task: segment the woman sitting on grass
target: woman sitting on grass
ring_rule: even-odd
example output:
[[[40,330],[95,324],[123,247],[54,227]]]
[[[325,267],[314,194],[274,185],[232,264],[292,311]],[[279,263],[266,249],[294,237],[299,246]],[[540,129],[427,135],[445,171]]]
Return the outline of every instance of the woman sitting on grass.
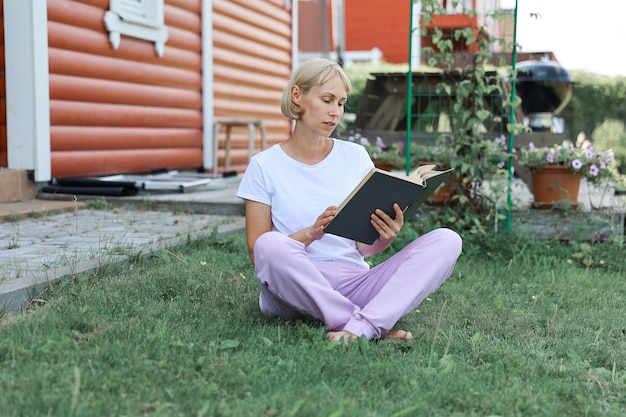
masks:
[[[371,246],[326,233],[324,228],[338,212],[337,206],[374,166],[363,146],[329,137],[342,118],[348,95],[352,89],[350,80],[337,63],[323,59],[313,59],[303,63],[293,75],[284,92],[281,108],[284,115],[296,123],[289,139],[254,156],[242,179],[237,196],[245,200],[246,218],[246,233],[250,257],[255,266],[260,292],[260,309],[264,314],[288,319],[301,318],[315,318],[324,322],[329,340],[346,342],[361,336],[371,339],[412,339],[411,333],[403,330],[390,331],[399,319],[414,309],[449,277],[461,252],[462,242],[458,234],[448,229],[438,229],[416,239],[386,261],[370,269],[364,258],[385,250],[396,237],[404,223],[403,213],[399,205],[394,204],[395,220],[379,209],[371,217],[371,223],[380,236]]]

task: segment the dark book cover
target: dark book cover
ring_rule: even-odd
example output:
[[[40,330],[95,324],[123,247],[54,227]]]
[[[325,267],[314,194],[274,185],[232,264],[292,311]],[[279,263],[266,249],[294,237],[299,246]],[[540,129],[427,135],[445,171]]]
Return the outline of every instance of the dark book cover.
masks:
[[[428,176],[423,180],[413,177],[389,172],[374,168],[339,206],[339,210],[336,216],[325,228],[325,232],[368,244],[372,244],[380,236],[371,224],[371,215],[377,209],[381,209],[391,217],[396,217],[392,205],[397,202],[403,210],[405,220],[411,217],[431,194],[450,176],[452,169],[444,171],[429,171]]]

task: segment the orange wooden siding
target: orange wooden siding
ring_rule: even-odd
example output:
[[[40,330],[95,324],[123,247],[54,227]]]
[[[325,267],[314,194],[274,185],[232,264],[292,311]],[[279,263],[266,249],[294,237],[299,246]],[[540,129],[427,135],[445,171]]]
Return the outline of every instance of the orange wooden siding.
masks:
[[[201,59],[201,0],[165,0],[165,21],[169,34],[163,58],[158,58],[151,42],[123,36],[118,50],[112,50],[102,21],[109,4],[109,0],[48,0],[48,21],[50,88],[51,151],[52,177],[60,177],[142,172],[158,169],[193,169],[202,167],[202,92]]]
[[[152,43],[124,36],[118,50],[111,49],[102,20],[109,4],[109,0],[48,0],[48,23],[50,79],[52,176],[59,177],[138,172],[160,169],[193,169],[202,167],[202,131],[213,126],[203,126],[202,109],[202,37],[201,0],[165,0],[165,22],[169,35],[163,58],[157,57]],[[214,91],[204,92],[213,95],[215,120],[261,119],[266,127],[268,146],[283,140],[289,135],[290,123],[280,112],[280,99],[291,70],[291,11],[286,9],[283,0],[215,0],[213,4],[214,72]],[[232,134],[231,169],[243,172],[247,162],[247,133],[245,129],[234,128]],[[221,132],[218,168],[224,165],[224,132]],[[261,146],[257,133],[257,149]]]
[[[286,9],[284,0],[213,0],[214,74],[214,102],[215,120],[236,120],[261,119],[266,127],[268,146],[286,140],[290,131],[290,122],[280,113],[280,103],[283,89],[287,82],[291,72],[291,11]],[[246,167],[248,153],[247,149],[248,137],[247,128],[233,128],[231,138],[234,147],[231,153],[231,168],[241,173]],[[220,135],[219,168],[223,167],[224,159],[224,131]],[[260,148],[260,138],[257,131],[255,147]]]
[[[5,72],[4,32],[3,0],[0,0],[0,168],[6,168],[8,165],[7,140],[6,117],[6,95]]]

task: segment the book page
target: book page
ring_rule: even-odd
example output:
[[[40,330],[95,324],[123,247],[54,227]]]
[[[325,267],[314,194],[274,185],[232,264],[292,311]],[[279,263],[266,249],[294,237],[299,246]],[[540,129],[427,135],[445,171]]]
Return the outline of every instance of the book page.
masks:
[[[436,165],[433,164],[429,165],[422,165],[415,169],[409,176],[417,179],[421,184],[426,179],[432,176],[439,174],[441,172],[435,170]]]

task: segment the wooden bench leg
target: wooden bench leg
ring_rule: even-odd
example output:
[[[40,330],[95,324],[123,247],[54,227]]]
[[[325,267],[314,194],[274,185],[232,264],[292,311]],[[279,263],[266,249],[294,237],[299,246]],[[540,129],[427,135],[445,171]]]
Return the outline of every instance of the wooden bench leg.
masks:
[[[248,163],[254,154],[255,148],[255,130],[258,128],[261,137],[260,144],[261,151],[267,148],[266,131],[262,121],[222,121],[214,123],[213,160],[213,172],[217,174],[218,168],[219,136],[221,128],[225,126],[225,151],[224,170],[229,172],[231,163],[231,150],[232,146],[231,139],[231,133],[232,127],[237,126],[248,127]]]

